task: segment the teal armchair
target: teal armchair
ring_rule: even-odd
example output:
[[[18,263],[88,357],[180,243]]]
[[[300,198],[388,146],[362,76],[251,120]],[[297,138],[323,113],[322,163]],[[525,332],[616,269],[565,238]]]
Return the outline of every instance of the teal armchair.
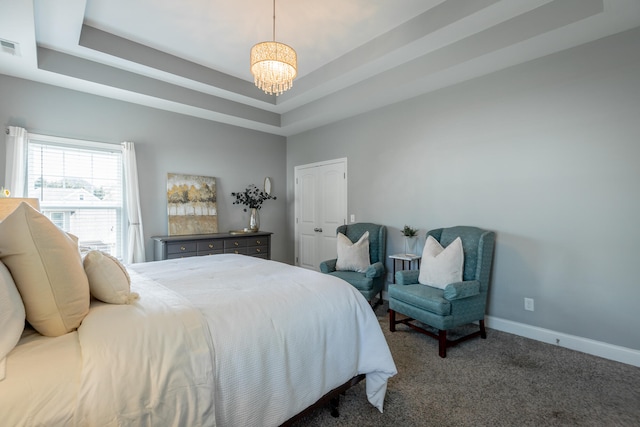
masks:
[[[389,301],[389,319],[391,332],[395,332],[397,323],[404,324],[419,332],[437,339],[439,343],[439,354],[442,358],[446,357],[446,349],[468,339],[479,336],[484,339],[486,335],[484,320],[496,233],[474,227],[458,226],[431,230],[426,234],[432,236],[445,248],[457,237],[461,238],[464,255],[463,278],[461,282],[448,284],[444,289],[429,286],[418,283],[419,271],[398,271],[395,276],[396,284],[389,285],[388,293]],[[447,331],[458,326],[472,323],[477,321],[480,329],[455,340],[447,340]],[[438,330],[436,334],[418,325],[415,320]],[[396,312],[408,317],[396,321]]]
[[[356,223],[354,224],[344,225],[337,227],[336,234],[341,233],[348,237],[352,242],[357,242],[366,231],[369,231],[369,254],[371,264],[364,273],[352,271],[339,271],[335,270],[337,259],[333,259],[324,261],[320,264],[320,269],[322,273],[330,274],[340,278],[346,281],[360,291],[370,304],[379,292],[380,297],[374,308],[382,302],[382,291],[384,287],[386,274],[385,262],[386,256],[386,226],[370,223]]]

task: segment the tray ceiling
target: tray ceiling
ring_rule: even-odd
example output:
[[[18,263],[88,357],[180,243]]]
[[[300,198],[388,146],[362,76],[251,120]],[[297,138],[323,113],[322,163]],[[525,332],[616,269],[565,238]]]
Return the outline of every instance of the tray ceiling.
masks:
[[[282,0],[276,2],[276,40],[291,45],[298,52],[299,74],[292,89],[279,97],[266,95],[254,86],[249,70],[249,50],[255,43],[272,39],[272,2],[267,0],[192,0],[183,3],[172,0],[0,0],[0,39],[16,45],[16,51],[0,50],[0,73],[271,133],[288,136],[597,39],[640,26],[640,2],[636,0]]]

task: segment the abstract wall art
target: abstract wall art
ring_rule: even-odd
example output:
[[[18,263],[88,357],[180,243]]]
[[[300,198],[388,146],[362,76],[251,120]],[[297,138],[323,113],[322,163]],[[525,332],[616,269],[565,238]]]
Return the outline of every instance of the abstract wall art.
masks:
[[[215,178],[213,177],[167,173],[167,196],[168,230],[169,235],[185,235],[218,233],[217,207],[216,200],[217,195]]]

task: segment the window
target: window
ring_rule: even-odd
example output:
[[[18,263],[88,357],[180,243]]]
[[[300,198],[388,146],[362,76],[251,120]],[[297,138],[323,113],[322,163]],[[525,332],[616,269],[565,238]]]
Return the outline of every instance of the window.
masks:
[[[65,221],[65,212],[57,212],[49,211],[44,214],[55,224],[55,225],[62,229],[64,229],[68,228],[68,224]]]
[[[118,258],[123,258],[123,178],[121,149],[119,145],[107,144],[30,134],[27,146],[27,160],[26,195],[40,199],[41,212],[48,217],[60,228],[78,237],[81,248],[102,250]]]

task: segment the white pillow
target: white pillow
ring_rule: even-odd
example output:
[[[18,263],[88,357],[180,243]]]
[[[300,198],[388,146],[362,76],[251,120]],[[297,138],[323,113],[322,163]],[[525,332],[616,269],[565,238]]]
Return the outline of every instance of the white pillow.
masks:
[[[9,271],[4,264],[0,261],[0,332],[0,372],[0,382],[5,378],[6,356],[15,346],[19,340],[24,329],[25,323],[25,312],[24,305]]]
[[[350,239],[342,233],[338,233],[337,240],[337,255],[336,270],[347,271],[354,271],[364,273],[370,265],[369,250],[369,233],[367,230],[356,243],[352,243]]]
[[[418,281],[422,284],[443,289],[449,284],[462,281],[463,274],[464,256],[461,240],[459,236],[444,249],[437,240],[429,235],[427,238],[423,251]]]
[[[10,271],[24,304],[27,320],[37,331],[46,336],[61,336],[76,329],[89,311],[90,297],[88,281],[84,271],[77,243],[48,219],[23,201],[7,218],[0,222],[0,258]]]
[[[130,293],[130,278],[126,269],[117,259],[110,255],[96,250],[91,250],[86,255],[83,262],[84,268],[88,278],[91,295],[95,298],[101,301],[112,304],[129,304],[138,299],[138,293]]]

